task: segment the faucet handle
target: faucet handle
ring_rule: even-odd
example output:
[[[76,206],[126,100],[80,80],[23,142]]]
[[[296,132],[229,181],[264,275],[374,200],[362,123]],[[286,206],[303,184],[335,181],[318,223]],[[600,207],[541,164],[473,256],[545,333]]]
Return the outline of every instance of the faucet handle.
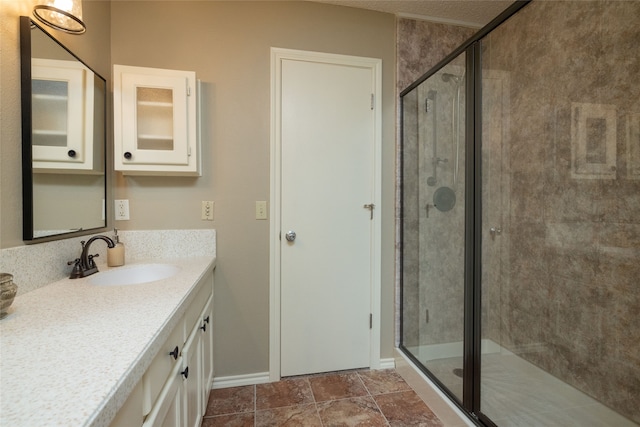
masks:
[[[97,267],[96,266],[94,260],[94,258],[99,257],[99,254],[95,254],[93,255],[89,255],[88,258],[88,266],[87,266],[89,269]]]
[[[74,264],[74,266],[71,272],[70,277],[72,279],[82,277],[82,273],[81,262],[80,258],[78,258],[70,262],[69,260],[66,265],[70,265]]]

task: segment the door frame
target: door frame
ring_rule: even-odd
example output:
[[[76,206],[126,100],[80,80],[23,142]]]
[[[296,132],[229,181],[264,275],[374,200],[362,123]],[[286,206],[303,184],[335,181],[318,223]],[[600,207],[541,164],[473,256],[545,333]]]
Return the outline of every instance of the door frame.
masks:
[[[270,381],[280,381],[281,365],[281,323],[280,319],[281,305],[281,253],[280,238],[281,198],[281,89],[282,60],[293,60],[344,65],[371,69],[373,78],[372,82],[374,117],[374,193],[374,199],[370,202],[375,204],[373,219],[371,223],[371,304],[372,322],[370,332],[370,369],[380,369],[381,295],[381,194],[382,176],[381,172],[382,134],[382,59],[277,48],[271,47],[271,93],[270,136],[270,278],[269,375]]]

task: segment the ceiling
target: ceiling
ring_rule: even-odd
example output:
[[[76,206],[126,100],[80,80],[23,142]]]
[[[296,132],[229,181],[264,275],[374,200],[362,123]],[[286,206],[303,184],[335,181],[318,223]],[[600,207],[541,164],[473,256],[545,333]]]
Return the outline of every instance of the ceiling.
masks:
[[[401,16],[479,28],[485,25],[511,4],[513,0],[312,0],[319,2],[373,10],[390,13]]]

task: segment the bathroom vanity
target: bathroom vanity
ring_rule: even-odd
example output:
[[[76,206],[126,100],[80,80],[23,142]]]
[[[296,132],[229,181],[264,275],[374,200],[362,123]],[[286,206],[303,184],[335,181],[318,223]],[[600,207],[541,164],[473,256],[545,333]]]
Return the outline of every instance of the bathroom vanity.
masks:
[[[212,350],[213,346],[212,324],[214,255],[188,258],[173,258],[142,260],[112,269],[99,264],[100,273],[80,279],[64,279],[17,297],[10,313],[0,324],[1,356],[0,425],[22,426],[43,425],[87,426],[151,426],[199,425],[205,408],[213,376]],[[130,285],[97,284],[97,278],[118,270],[132,269],[146,263],[160,263],[177,267],[173,276],[155,281]]]

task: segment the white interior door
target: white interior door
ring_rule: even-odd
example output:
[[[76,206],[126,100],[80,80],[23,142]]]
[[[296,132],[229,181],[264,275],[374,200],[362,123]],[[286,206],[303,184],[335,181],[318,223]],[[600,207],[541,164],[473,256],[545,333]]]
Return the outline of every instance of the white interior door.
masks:
[[[375,210],[364,208],[375,201],[375,116],[372,97],[376,89],[375,68],[312,60],[282,60],[281,65],[280,143],[281,153],[280,241],[281,353],[281,375],[285,376],[366,367],[370,366],[371,341],[370,316],[372,312],[372,248]],[[288,241],[285,237],[289,230],[296,233],[295,241]]]

